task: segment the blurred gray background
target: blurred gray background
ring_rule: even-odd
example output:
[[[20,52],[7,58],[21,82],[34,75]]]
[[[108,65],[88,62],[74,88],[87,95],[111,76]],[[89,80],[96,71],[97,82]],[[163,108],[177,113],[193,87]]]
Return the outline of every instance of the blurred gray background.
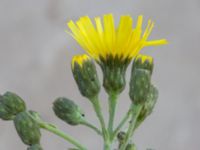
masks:
[[[81,16],[85,15],[94,16],[112,12],[116,18],[123,14],[130,14],[135,20],[140,13],[145,16],[145,24],[148,18],[150,18],[155,21],[155,27],[149,39],[155,39],[164,38],[168,39],[170,44],[166,46],[144,48],[141,53],[152,55],[155,59],[155,68],[153,81],[158,88],[160,93],[159,100],[153,113],[137,131],[134,140],[140,150],[151,148],[158,150],[200,150],[200,115],[200,81],[199,77],[200,53],[199,45],[200,41],[200,0],[33,0],[0,0],[0,88],[1,94],[9,90],[17,93],[26,100],[28,108],[38,111],[46,121],[53,123],[66,132],[80,140],[80,142],[88,146],[89,150],[102,150],[102,141],[94,132],[81,126],[71,127],[60,120],[56,118],[51,108],[53,100],[57,97],[61,96],[65,96],[74,100],[84,109],[88,120],[98,125],[98,122],[88,101],[81,96],[73,79],[70,67],[70,62],[73,55],[84,53],[77,43],[68,35],[64,31],[67,27],[65,22],[71,19],[77,19]],[[0,121],[0,150],[25,150],[26,146],[21,141],[18,137],[12,122]],[[45,131],[42,131],[42,144],[45,150],[66,150],[70,145],[58,137]],[[119,104],[117,110],[116,121],[117,123],[126,111],[130,102],[126,89],[120,97]],[[107,97],[102,87],[101,95],[103,111],[107,114]],[[129,78],[130,66],[127,73],[127,81]]]

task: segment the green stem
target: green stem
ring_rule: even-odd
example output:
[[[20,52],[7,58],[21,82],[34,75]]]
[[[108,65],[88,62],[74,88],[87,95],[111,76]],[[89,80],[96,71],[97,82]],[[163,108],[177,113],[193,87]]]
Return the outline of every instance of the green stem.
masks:
[[[64,133],[58,129],[53,126],[49,124],[44,122],[41,122],[39,123],[41,127],[42,128],[55,134],[58,136],[59,136],[66,140],[81,150],[87,150],[86,148],[77,141],[70,136]]]
[[[128,130],[125,137],[124,142],[121,146],[119,150],[125,150],[126,147],[129,141],[129,139],[130,139],[136,124],[138,116],[141,110],[142,106],[143,105],[134,105],[132,116],[130,125],[129,126]]]
[[[85,120],[81,123],[81,124],[86,126],[94,130],[97,134],[102,135],[102,132],[96,127]]]
[[[127,121],[129,118],[131,114],[133,105],[131,105],[128,111],[117,127],[114,131],[111,138],[111,141],[115,140],[114,139],[117,135],[119,131],[122,127]]]
[[[100,106],[98,97],[97,96],[90,99],[91,103],[92,101],[93,107],[100,122],[102,130],[102,132],[104,140],[104,150],[110,150],[110,144],[109,135],[106,129],[106,128],[103,116],[101,111],[101,107]]]
[[[112,93],[110,94],[109,95],[109,101],[108,99],[109,107],[109,117],[108,130],[111,137],[113,133],[113,128],[114,120],[115,112],[116,108],[117,100],[118,95],[113,93]]]

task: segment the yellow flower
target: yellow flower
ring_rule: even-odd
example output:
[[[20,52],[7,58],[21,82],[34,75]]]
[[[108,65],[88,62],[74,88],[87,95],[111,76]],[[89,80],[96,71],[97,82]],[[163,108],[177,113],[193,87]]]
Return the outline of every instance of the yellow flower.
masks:
[[[127,67],[132,59],[136,57],[139,53],[142,48],[148,46],[155,46],[159,45],[168,44],[166,39],[148,41],[148,38],[153,28],[154,24],[151,20],[149,20],[145,30],[142,32],[143,15],[138,16],[137,22],[135,27],[133,27],[133,21],[131,17],[127,15],[128,16],[121,16],[118,27],[115,27],[114,19],[112,14],[106,14],[103,18],[103,23],[100,17],[94,17],[95,26],[88,16],[81,17],[78,21],[74,22],[72,20],[68,22],[68,26],[71,30],[71,32],[66,31],[81,45],[81,47],[101,66],[103,73],[103,85],[108,94],[116,93],[120,93],[124,90],[126,82],[125,78],[125,74]],[[78,59],[79,64],[83,61]]]
[[[92,23],[91,19],[87,16],[81,17],[78,21],[74,22],[72,20],[68,22],[68,26],[71,30],[72,33],[70,33],[73,37],[89,55],[95,59],[99,63],[107,61],[107,59],[112,58],[118,58],[122,62],[126,60],[130,60],[129,61],[137,55],[143,47],[150,46],[155,46],[159,45],[168,44],[166,39],[148,41],[148,38],[153,28],[154,24],[150,19],[143,33],[142,31],[143,15],[138,16],[137,22],[135,27],[133,27],[133,21],[131,17],[127,15],[125,16],[121,16],[120,21],[118,27],[115,27],[114,19],[112,14],[106,14],[103,18],[103,23],[100,17],[95,17],[94,21],[95,25]]]

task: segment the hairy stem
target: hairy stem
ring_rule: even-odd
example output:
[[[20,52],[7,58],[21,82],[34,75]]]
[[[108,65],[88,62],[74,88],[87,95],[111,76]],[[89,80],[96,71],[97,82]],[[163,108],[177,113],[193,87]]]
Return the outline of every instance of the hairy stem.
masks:
[[[110,94],[109,95],[109,101],[108,99],[109,107],[109,118],[108,127],[108,131],[111,137],[113,133],[113,129],[114,119],[115,113],[117,101],[117,94],[112,93]]]
[[[127,121],[129,118],[131,114],[133,105],[131,105],[128,111],[123,118],[119,124],[114,131],[111,138],[111,141],[114,140],[114,139],[117,135],[120,130]]]
[[[141,110],[142,106],[140,105],[134,105],[133,107],[133,111],[130,125],[129,126],[128,130],[125,137],[124,142],[121,146],[119,150],[125,150],[126,147],[131,137],[137,121],[137,118]]]
[[[106,129],[105,123],[104,120],[101,109],[99,102],[99,101],[98,97],[95,97],[91,98],[91,101],[93,105],[93,107],[99,120],[101,125],[102,131],[104,142],[104,150],[110,150],[110,144],[109,135]]]
[[[64,139],[75,146],[81,150],[88,150],[76,140],[70,136],[62,132],[62,131],[55,127],[49,124],[44,122],[40,122],[39,125],[40,123],[40,127],[50,132],[51,132]]]

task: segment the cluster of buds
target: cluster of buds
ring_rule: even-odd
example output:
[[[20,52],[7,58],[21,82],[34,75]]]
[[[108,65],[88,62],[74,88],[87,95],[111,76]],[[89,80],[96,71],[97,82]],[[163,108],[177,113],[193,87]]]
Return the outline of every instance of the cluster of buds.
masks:
[[[42,150],[42,148],[40,145],[40,136],[41,138],[40,128],[38,124],[32,117],[29,111],[26,110],[26,106],[24,100],[20,97],[14,93],[10,92],[6,92],[6,93],[0,96],[0,118],[3,120],[13,120],[16,130],[23,143],[29,146],[27,149],[28,150]]]
[[[132,66],[131,74],[131,78],[129,84],[129,95],[133,106],[141,106],[141,109],[139,113],[135,124],[135,128],[139,126],[152,111],[156,102],[158,96],[158,92],[154,85],[153,85],[151,81],[151,77],[153,72],[153,58],[149,56],[142,55],[138,55],[134,60]],[[74,78],[77,84],[81,94],[91,100],[91,97],[95,97],[98,96],[100,90],[100,86],[98,77],[95,66],[92,60],[89,56],[85,55],[81,55],[79,56],[75,56],[72,61],[72,70]],[[118,94],[122,92],[125,87],[126,82],[125,77],[126,68],[127,68],[126,64],[120,66],[120,64],[107,64],[103,63],[105,64],[100,64],[103,72],[103,85],[105,89],[108,94]],[[80,124],[81,120],[81,114],[77,106],[72,102],[63,98],[62,102],[58,99],[54,104],[54,110],[57,116],[70,124],[75,121],[70,117],[62,113],[69,111],[73,112],[73,118],[77,121],[73,124]],[[134,150],[137,148],[132,144],[128,144],[126,149]],[[120,145],[124,142],[119,141]],[[74,112],[70,110],[73,108]],[[74,107],[71,106],[73,103]],[[114,62],[118,62],[117,60]],[[63,102],[65,101],[65,105]]]
[[[101,109],[97,98],[99,94],[100,90],[100,83],[96,69],[94,61],[89,56],[85,55],[80,55],[74,57],[71,64],[72,68],[72,72],[75,80],[78,86],[79,91],[82,95],[90,100],[94,105],[95,110],[100,120],[102,126],[102,130],[97,129],[96,127],[86,121],[85,116],[82,110],[74,101],[64,97],[60,97],[55,100],[53,104],[53,110],[56,116],[70,125],[85,125],[95,130],[98,134],[103,136],[105,141],[111,139],[112,134],[115,135],[114,131],[110,133],[105,128],[105,124],[101,113]],[[44,124],[41,126],[40,122],[41,118],[39,116],[37,112],[27,110],[25,103],[22,98],[15,94],[10,92],[8,92],[1,96],[0,97],[0,118],[4,120],[13,120],[17,132],[24,144],[29,146],[26,150],[42,150],[40,143],[41,134],[40,129]],[[135,126],[134,129],[135,129],[145,120],[147,116],[151,114],[157,99],[158,95],[158,91],[155,87],[151,82],[151,78],[153,70],[153,58],[149,56],[139,55],[134,59],[132,66],[131,74],[131,78],[129,84],[129,95],[132,102],[132,106],[141,106],[140,112],[136,118]],[[127,66],[123,65],[119,66],[111,63],[104,66],[101,63],[101,67],[103,70],[103,84],[105,91],[109,94],[118,94],[122,92],[125,87],[126,82],[125,78],[125,74]],[[127,144],[127,137],[128,133],[123,131],[118,132],[118,136],[117,136],[119,144],[119,150],[125,145],[124,149],[121,150],[136,150],[136,146],[129,141]],[[132,107],[131,112],[133,114],[135,110]],[[56,131],[56,128],[53,128],[52,131]],[[108,150],[107,148],[104,149]]]
[[[150,115],[153,109],[158,97],[158,91],[155,86],[151,83],[151,78],[153,70],[153,58],[149,56],[139,55],[135,58],[135,59],[132,66],[131,76],[130,85],[129,95],[134,105],[142,105],[142,108],[139,115],[137,119],[136,127],[140,125],[145,119],[148,115]]]

